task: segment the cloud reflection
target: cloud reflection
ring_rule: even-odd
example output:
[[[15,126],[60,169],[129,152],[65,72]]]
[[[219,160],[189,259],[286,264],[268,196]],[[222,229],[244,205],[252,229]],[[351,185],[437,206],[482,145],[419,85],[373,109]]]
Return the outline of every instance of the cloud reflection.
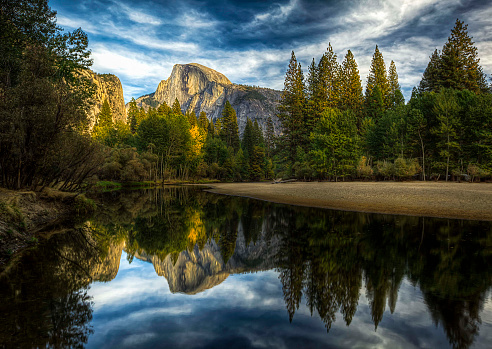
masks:
[[[110,283],[95,283],[89,293],[95,298],[93,327],[97,329],[88,342],[88,348],[105,347],[185,347],[189,348],[228,347],[233,343],[237,346],[248,348],[284,348],[330,346],[336,347],[367,348],[393,347],[408,348],[431,347],[447,347],[447,340],[441,329],[434,327],[419,290],[405,279],[400,287],[399,300],[394,315],[387,309],[377,331],[374,330],[369,303],[362,288],[356,315],[349,328],[345,324],[340,313],[336,313],[337,320],[327,334],[317,314],[311,315],[304,301],[290,325],[283,300],[282,287],[276,271],[270,271],[247,274],[232,275],[220,285],[196,295],[172,294],[164,278],[156,275],[152,264],[137,259],[129,266],[124,252],[120,262],[120,274]]]

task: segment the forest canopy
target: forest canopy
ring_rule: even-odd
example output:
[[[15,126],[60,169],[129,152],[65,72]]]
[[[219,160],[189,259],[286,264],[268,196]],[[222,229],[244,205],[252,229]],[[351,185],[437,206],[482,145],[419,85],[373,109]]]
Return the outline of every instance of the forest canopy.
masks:
[[[317,63],[314,58],[305,75],[293,51],[285,77],[284,87],[277,113],[280,124],[269,118],[264,125],[247,118],[243,135],[239,133],[235,105],[227,101],[220,117],[214,120],[198,109],[182,110],[178,99],[170,106],[163,104],[143,110],[133,98],[128,105],[126,122],[115,121],[109,102],[105,100],[91,130],[88,118],[95,86],[79,72],[92,66],[87,36],[81,29],[66,33],[56,25],[56,12],[51,10],[46,0],[23,0],[1,3],[0,24],[0,186],[14,189],[29,188],[37,190],[49,185],[64,190],[76,190],[101,180],[121,182],[212,179],[234,181],[294,178],[307,180],[386,179],[449,179],[475,181],[490,177],[492,172],[492,93],[480,64],[477,50],[464,22],[457,20],[442,50],[433,52],[419,86],[414,88],[410,99],[406,104],[400,87],[396,62],[386,63],[379,46],[375,48],[364,90],[355,56],[349,49],[340,59],[330,44]]]

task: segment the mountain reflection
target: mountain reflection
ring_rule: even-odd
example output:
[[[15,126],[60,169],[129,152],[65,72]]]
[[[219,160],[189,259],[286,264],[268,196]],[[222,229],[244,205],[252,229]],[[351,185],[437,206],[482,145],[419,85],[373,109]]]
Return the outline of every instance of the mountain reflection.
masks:
[[[126,250],[129,261],[135,258],[152,263],[157,274],[166,278],[172,293],[196,294],[222,283],[229,275],[274,269],[278,271],[288,318],[292,322],[303,298],[312,315],[318,314],[329,332],[339,312],[348,326],[356,315],[361,291],[367,297],[375,330],[383,319],[386,310],[395,313],[400,285],[405,278],[420,289],[429,312],[435,324],[442,326],[452,347],[466,348],[471,346],[479,333],[481,322],[480,317],[488,292],[491,288],[492,231],[490,222],[483,222],[369,214],[295,207],[253,200],[209,194],[193,188],[173,187],[159,190],[105,193],[99,199],[106,204],[88,223],[68,234],[58,234],[46,241],[36,250],[23,255],[22,262],[1,277],[2,299],[7,299],[1,310],[11,315],[1,325],[0,341],[10,347],[20,346],[13,337],[21,336],[31,346],[82,346],[91,332],[92,304],[85,291],[93,280],[108,282],[117,276],[122,250]],[[33,317],[44,320],[33,325]]]

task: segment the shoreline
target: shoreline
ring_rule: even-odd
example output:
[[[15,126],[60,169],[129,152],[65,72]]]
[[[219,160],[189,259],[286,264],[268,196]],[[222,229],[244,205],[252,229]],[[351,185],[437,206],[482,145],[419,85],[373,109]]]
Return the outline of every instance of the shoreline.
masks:
[[[418,182],[293,182],[278,184],[273,184],[269,182],[257,182],[255,183],[216,183],[204,185],[207,191],[218,194],[246,197],[283,204],[338,210],[385,214],[420,216],[442,218],[492,221],[492,183]]]
[[[41,192],[8,190],[4,188],[0,188],[0,273],[7,266],[18,251],[35,246],[38,242],[37,234],[47,228],[57,226],[67,221],[73,223],[81,216],[94,211],[96,207],[95,203],[83,195],[77,193],[63,192],[47,188]]]

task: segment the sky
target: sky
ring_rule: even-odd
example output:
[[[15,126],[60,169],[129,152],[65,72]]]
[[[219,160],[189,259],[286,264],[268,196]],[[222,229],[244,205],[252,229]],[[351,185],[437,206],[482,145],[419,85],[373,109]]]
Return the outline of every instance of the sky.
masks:
[[[313,58],[318,62],[330,42],[341,63],[350,48],[358,64],[363,86],[366,82],[374,49],[378,45],[388,68],[391,60],[395,61],[402,91],[408,101],[412,88],[418,84],[433,51],[444,46],[457,18],[468,24],[468,32],[475,42],[484,72],[490,77],[492,70],[492,0],[307,0],[255,1],[225,0],[123,0],[53,0],[48,3],[57,13],[57,24],[69,32],[80,27],[87,33],[94,63],[92,68],[95,72],[116,74],[121,80],[126,101],[154,91],[160,81],[168,78],[174,64],[198,63],[221,72],[234,83],[253,85],[282,90],[288,64],[293,50],[305,73]]]

